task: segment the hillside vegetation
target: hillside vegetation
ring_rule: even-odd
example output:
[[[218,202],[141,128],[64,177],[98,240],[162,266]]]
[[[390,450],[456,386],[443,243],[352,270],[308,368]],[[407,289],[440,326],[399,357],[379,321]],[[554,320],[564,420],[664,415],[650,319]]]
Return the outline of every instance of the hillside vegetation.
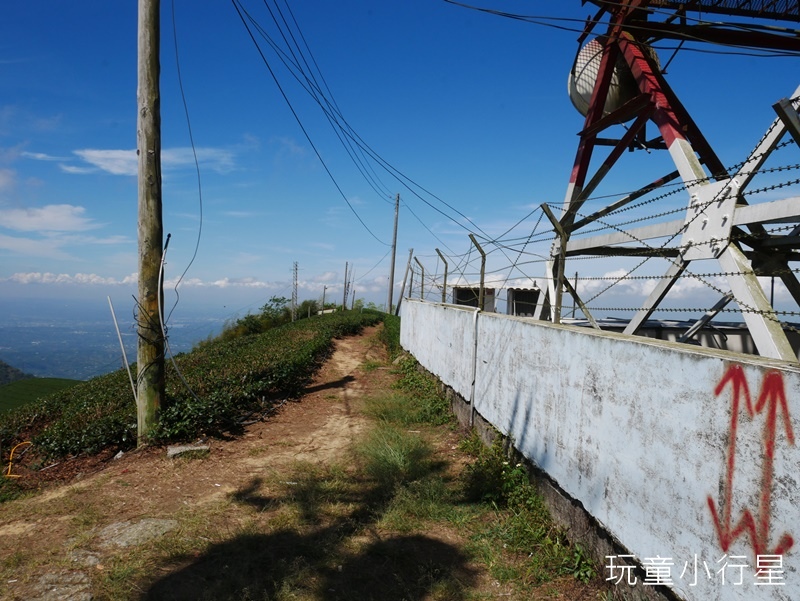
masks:
[[[382,314],[370,311],[358,312],[351,311],[306,319],[250,334],[235,336],[228,335],[206,342],[191,352],[175,357],[180,376],[171,362],[167,363],[166,401],[158,428],[150,434],[154,442],[190,441],[202,436],[215,436],[240,431],[242,421],[248,416],[269,411],[277,400],[298,395],[321,362],[329,353],[335,338],[357,333],[365,326],[381,322]],[[103,449],[127,450],[136,446],[136,407],[127,371],[122,369],[44,397],[35,402],[0,415],[0,448],[6,450],[23,441],[32,441],[31,454],[39,464],[64,457],[98,453]]]
[[[25,373],[18,369],[0,360],[0,386],[24,379],[31,378],[34,376]]]
[[[0,387],[0,413],[35,401],[40,398],[53,394],[59,391],[80,384],[80,380],[57,378],[38,378],[28,377]]]

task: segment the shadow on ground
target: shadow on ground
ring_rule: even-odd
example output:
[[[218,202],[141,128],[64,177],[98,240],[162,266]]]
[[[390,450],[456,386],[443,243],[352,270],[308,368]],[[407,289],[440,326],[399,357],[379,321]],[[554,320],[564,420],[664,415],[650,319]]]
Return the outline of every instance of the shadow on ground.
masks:
[[[459,600],[464,598],[463,590],[471,584],[473,576],[462,553],[453,546],[425,536],[393,536],[368,544],[360,553],[350,556],[339,555],[340,565],[326,565],[325,545],[317,540],[319,533],[304,536],[292,531],[280,531],[273,534],[240,536],[230,541],[213,546],[206,554],[187,566],[154,583],[142,598],[146,600],[174,600],[273,599],[282,591],[289,594],[302,592],[322,601],[419,601],[437,589],[440,598]]]
[[[475,572],[469,567],[467,557],[456,547],[427,535],[395,535],[382,537],[369,527],[381,513],[387,498],[385,491],[374,490],[356,501],[349,491],[337,496],[339,501],[355,502],[353,512],[328,519],[319,519],[324,510],[315,491],[305,491],[290,498],[263,497],[258,494],[260,482],[255,480],[232,495],[236,501],[263,510],[284,503],[296,503],[305,523],[297,529],[285,529],[266,534],[244,534],[210,547],[202,556],[178,563],[175,571],[152,583],[141,597],[142,601],[259,600],[282,598],[310,598],[324,601],[417,601],[435,594],[435,598],[461,601],[475,580]]]

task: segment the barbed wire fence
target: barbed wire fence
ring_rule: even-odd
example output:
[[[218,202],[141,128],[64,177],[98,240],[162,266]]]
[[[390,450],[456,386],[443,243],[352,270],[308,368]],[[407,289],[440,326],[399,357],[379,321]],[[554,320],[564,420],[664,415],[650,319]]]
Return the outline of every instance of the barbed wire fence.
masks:
[[[677,262],[680,253],[675,241],[693,220],[703,214],[702,210],[719,200],[716,195],[705,202],[685,224],[684,228],[654,243],[638,237],[630,229],[682,218],[688,213],[686,199],[694,187],[711,184],[711,176],[689,181],[668,182],[626,193],[639,196],[639,200],[606,210],[600,218],[587,210],[592,205],[623,194],[596,196],[589,199],[575,220],[591,222],[591,226],[574,232],[572,240],[612,233],[624,235],[635,248],[622,244],[603,253],[567,256],[565,272],[580,295],[584,305],[591,313],[623,316],[645,310],[668,316],[682,316],[687,320],[696,319],[710,311],[720,298],[732,294],[732,303],[715,311],[731,316],[733,321],[740,321],[745,313],[758,314],[769,320],[777,321],[784,330],[800,333],[800,325],[791,321],[800,316],[800,309],[781,281],[783,277],[795,278],[800,269],[788,266],[788,261],[800,258],[793,255],[793,246],[800,231],[800,220],[770,224],[747,231],[735,227],[727,238],[709,238],[698,245],[739,244],[755,241],[786,240],[787,251],[780,254],[787,260],[787,267],[773,267],[766,273],[757,273],[770,288],[771,310],[759,309],[736,297],[728,283],[729,277],[744,276],[747,272],[725,270],[715,261],[693,263],[679,275],[665,275],[664,267]],[[490,259],[490,266],[484,272],[486,288],[493,288],[495,302],[507,303],[509,288],[537,288],[553,257],[552,248],[557,236],[552,228],[542,226],[543,209],[538,209],[516,228],[531,227],[527,234],[491,238],[478,236]],[[750,185],[742,194],[751,206],[794,195],[800,204],[800,166],[795,140],[789,139],[768,150],[773,162],[789,152],[791,157],[781,164],[760,167],[750,171],[739,171],[748,164],[764,158],[758,154],[728,168],[728,175],[748,178]],[[461,255],[446,255],[451,267],[447,287],[475,287],[480,277],[479,256],[471,243]],[[440,301],[443,283],[439,269],[439,258],[435,255],[418,255],[422,263],[437,263],[422,274],[412,265],[414,286],[408,290],[409,297],[418,298],[422,289],[426,300]],[[643,307],[641,302],[658,282],[669,278],[677,279],[669,302],[655,307]],[[773,293],[776,278],[780,300],[776,308]],[[771,134],[777,120],[765,133],[761,141]]]

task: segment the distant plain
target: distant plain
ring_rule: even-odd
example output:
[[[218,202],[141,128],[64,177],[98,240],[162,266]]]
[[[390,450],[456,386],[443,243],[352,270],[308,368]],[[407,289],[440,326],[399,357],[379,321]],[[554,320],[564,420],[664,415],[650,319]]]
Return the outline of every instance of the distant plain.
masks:
[[[0,359],[23,372],[39,377],[62,378],[84,380],[118,369],[124,365],[118,336],[107,303],[88,303],[66,302],[58,299],[16,300],[5,302],[0,317]],[[175,354],[188,351],[198,342],[220,332],[224,322],[223,318],[197,312],[188,315],[183,312],[169,319],[168,336],[171,351]],[[128,362],[134,362],[136,357],[136,335],[132,314],[116,309],[120,332],[125,346]]]

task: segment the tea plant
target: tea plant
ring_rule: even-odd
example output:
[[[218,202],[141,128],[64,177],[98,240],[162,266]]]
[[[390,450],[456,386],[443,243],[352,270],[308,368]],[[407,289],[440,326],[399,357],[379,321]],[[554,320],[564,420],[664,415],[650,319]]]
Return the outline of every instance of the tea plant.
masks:
[[[358,333],[362,327],[380,322],[381,314],[374,312],[344,312],[295,322],[260,333],[231,340],[221,339],[207,342],[191,352],[177,356],[175,361],[183,377],[179,377],[172,364],[167,363],[166,396],[158,427],[150,434],[154,441],[186,441],[205,435],[217,435],[236,430],[242,413],[267,409],[275,399],[299,395],[321,362],[331,350],[334,338]],[[46,397],[19,409],[0,415],[0,446],[5,449],[22,440],[32,440],[37,453],[49,459],[81,454],[94,454],[107,447],[126,450],[136,446],[136,408],[126,370],[119,370]]]

